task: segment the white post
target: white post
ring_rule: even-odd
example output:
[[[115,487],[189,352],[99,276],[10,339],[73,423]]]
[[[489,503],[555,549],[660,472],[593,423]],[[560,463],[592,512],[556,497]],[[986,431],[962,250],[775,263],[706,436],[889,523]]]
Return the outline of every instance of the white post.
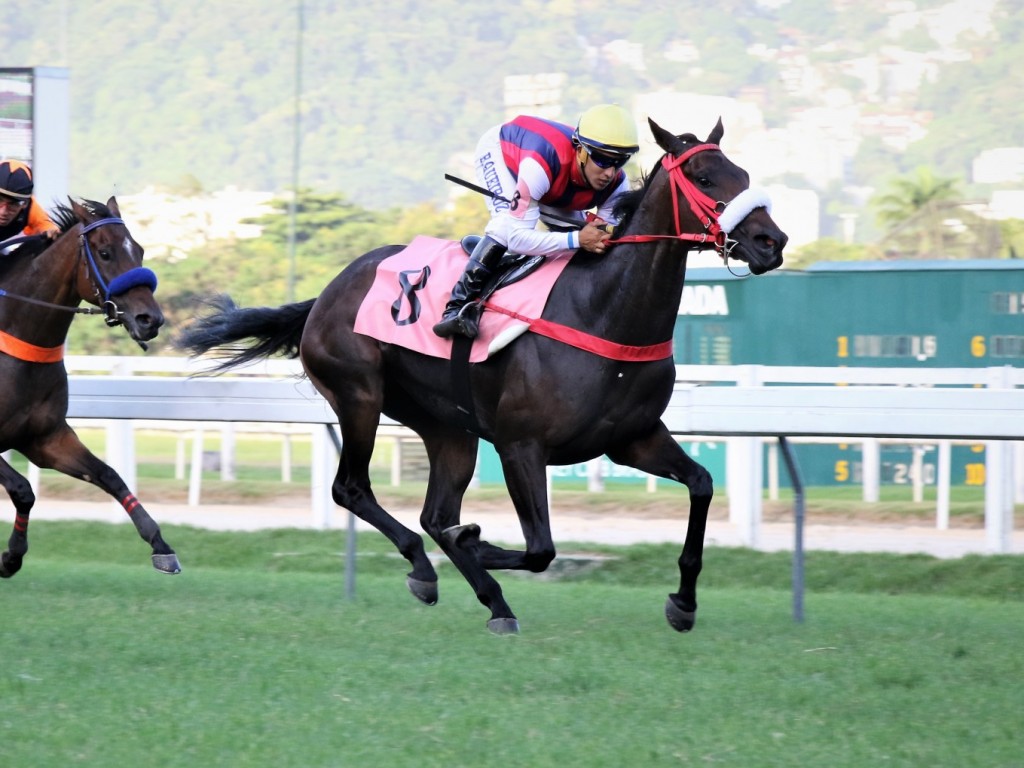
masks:
[[[324,530],[330,526],[334,507],[333,497],[331,492],[336,464],[337,453],[334,448],[333,441],[329,440],[325,430],[325,425],[313,425],[311,430],[312,446],[311,481],[311,496],[313,512],[313,525]]]
[[[391,467],[391,485],[397,487],[401,485],[403,450],[403,440],[401,435],[394,435],[392,442],[393,445]]]
[[[990,551],[999,553],[1009,552],[1014,519],[1013,497],[1013,468],[1010,444],[1005,441],[986,441],[985,488],[985,518],[986,538]],[[988,378],[987,387],[1009,389],[1013,386],[1009,376],[1011,366],[987,368]]]
[[[738,526],[744,545],[757,548],[759,541],[762,512],[762,475],[763,467],[761,438],[743,437],[729,437],[727,441],[726,468],[726,483],[729,500],[729,520]],[[737,386],[761,386],[761,367],[753,365],[737,366],[736,381]]]
[[[193,507],[197,507],[200,503],[200,494],[202,478],[203,458],[203,429],[201,427],[194,429],[189,480],[188,501],[188,506]]]
[[[939,441],[938,448],[937,471],[937,494],[936,525],[939,530],[947,530],[949,526],[951,478],[951,442],[947,440]]]
[[[38,498],[40,491],[40,468],[29,461],[27,472],[27,479],[34,495]]]
[[[546,478],[546,491],[549,510],[549,515],[553,507],[553,490],[552,469],[550,465],[545,468]]]
[[[283,434],[281,454],[281,479],[283,483],[292,483],[292,446],[291,435],[286,432]]]
[[[985,525],[987,542],[989,550],[995,553],[1005,553],[1010,551],[1010,542],[1013,523],[1013,508],[1011,491],[1011,480],[1012,470],[1010,465],[1008,445],[1003,441],[993,440],[986,442]]]
[[[761,439],[749,437],[728,437],[727,442],[726,467],[726,480],[730,521],[738,527],[744,545],[756,548],[759,544],[760,528],[762,517],[762,474],[763,468]]]
[[[603,492],[605,489],[603,475],[603,457],[598,457],[587,462],[586,471],[587,469],[587,488],[588,492]]]
[[[877,503],[880,498],[880,441],[876,438],[864,438],[862,445],[862,463],[863,501],[867,503]]]
[[[912,454],[912,458],[910,471],[912,487],[912,498],[915,503],[921,503],[923,499],[924,475],[923,466],[924,446],[917,444],[911,446]]]

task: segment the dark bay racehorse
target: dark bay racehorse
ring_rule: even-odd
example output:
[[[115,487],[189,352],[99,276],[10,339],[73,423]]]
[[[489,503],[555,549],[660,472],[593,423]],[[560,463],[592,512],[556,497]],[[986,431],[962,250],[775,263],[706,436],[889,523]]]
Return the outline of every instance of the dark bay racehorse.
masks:
[[[693,628],[707,514],[713,492],[710,474],[683,451],[660,419],[673,391],[675,370],[670,347],[690,249],[709,247],[746,262],[756,275],[780,266],[786,238],[761,202],[738,215],[725,206],[750,187],[747,173],[727,159],[718,146],[724,131],[720,121],[704,143],[692,135],[674,136],[651,121],[653,136],[666,154],[623,205],[616,245],[603,257],[579,251],[559,277],[544,309],[542,319],[637,349],[661,349],[655,360],[626,361],[611,359],[529,332],[491,359],[471,366],[469,380],[476,413],[467,417],[452,390],[449,362],[376,341],[353,331],[357,311],[381,261],[403,248],[395,245],[374,250],[348,265],[316,299],[274,308],[238,309],[229,299],[185,331],[177,344],[196,355],[221,347],[222,369],[281,352],[300,356],[307,374],[338,415],[344,445],[332,491],[334,500],[383,532],[413,566],[406,583],[416,597],[429,605],[438,600],[437,575],[426,554],[421,536],[400,524],[378,504],[371,489],[368,468],[381,412],[408,426],[421,435],[431,464],[421,524],[470,584],[481,603],[492,612],[487,626],[496,633],[517,633],[519,624],[490,571],[503,568],[543,572],[556,556],[549,523],[545,465],[583,462],[605,454],[614,461],[688,486],[691,506],[685,543],[678,562],[681,578],[678,592],[669,595],[665,615],[677,631]],[[505,549],[483,540],[476,524],[460,524],[460,506],[474,470],[479,437],[494,443],[525,538],[525,551]]]
[[[68,380],[63,358],[65,340],[75,313],[104,313],[108,325],[122,325],[140,345],[157,336],[164,317],[153,295],[157,280],[151,271],[141,266],[143,251],[122,222],[115,198],[111,197],[106,205],[93,201],[70,201],[70,206],[61,206],[52,214],[62,233],[52,245],[44,241],[25,242],[0,259],[0,379],[4,396],[0,400],[0,450],[16,449],[41,468],[51,468],[102,488],[123,506],[142,538],[152,546],[154,568],[167,573],[181,572],[177,557],[161,536],[160,529],[113,469],[91,454],[65,420],[68,408]],[[0,577],[9,578],[19,571],[28,548],[29,516],[36,499],[27,480],[0,457],[0,480],[15,506],[15,524],[7,549],[0,556]],[[102,309],[79,308],[83,300]]]

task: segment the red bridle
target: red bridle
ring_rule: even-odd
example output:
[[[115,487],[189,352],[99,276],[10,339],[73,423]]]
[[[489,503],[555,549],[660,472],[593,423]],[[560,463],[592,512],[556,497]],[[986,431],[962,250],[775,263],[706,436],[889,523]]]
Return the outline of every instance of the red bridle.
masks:
[[[723,254],[726,242],[726,236],[719,226],[718,219],[722,205],[702,192],[685,176],[681,166],[694,155],[703,151],[721,149],[717,144],[698,144],[676,157],[667,154],[660,162],[668,173],[672,192],[673,209],[676,235],[629,235],[605,241],[609,244],[651,242],[662,239],[681,240],[697,242],[699,247],[712,247]],[[701,223],[705,231],[701,233],[682,233],[679,200],[680,195],[686,199],[692,212]]]

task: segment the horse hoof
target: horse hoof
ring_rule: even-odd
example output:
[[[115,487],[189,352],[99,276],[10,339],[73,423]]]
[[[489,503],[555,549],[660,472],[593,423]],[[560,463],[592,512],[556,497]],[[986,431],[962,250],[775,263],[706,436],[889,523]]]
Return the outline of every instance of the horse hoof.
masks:
[[[415,597],[426,605],[435,605],[438,600],[438,586],[437,581],[423,581],[409,576],[407,579],[407,587],[413,595]]]
[[[678,632],[688,632],[692,630],[695,624],[695,610],[690,611],[684,610],[678,606],[670,594],[665,606],[665,614],[669,624]]]
[[[519,633],[519,624],[517,618],[494,618],[487,621],[488,628],[493,634],[500,635],[514,635]]]
[[[22,563],[22,558],[13,556],[8,552],[4,552],[0,558],[0,578],[8,579],[12,577],[20,570]]]
[[[472,523],[467,524],[452,526],[443,530],[441,535],[453,546],[461,546],[470,541],[474,541],[479,540],[481,530],[478,524]]]
[[[181,572],[181,567],[175,552],[168,554],[153,554],[152,559],[153,565],[155,569],[163,573],[172,574],[177,574]]]

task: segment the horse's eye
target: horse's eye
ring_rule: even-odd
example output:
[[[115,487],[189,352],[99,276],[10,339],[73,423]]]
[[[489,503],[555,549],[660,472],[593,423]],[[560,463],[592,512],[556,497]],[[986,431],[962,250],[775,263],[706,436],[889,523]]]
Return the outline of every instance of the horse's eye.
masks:
[[[112,250],[105,248],[99,250],[99,257],[105,261],[109,261],[112,257]]]
[[[709,188],[713,186],[712,181],[708,177],[704,176],[699,176],[697,180],[698,185],[705,189]]]

